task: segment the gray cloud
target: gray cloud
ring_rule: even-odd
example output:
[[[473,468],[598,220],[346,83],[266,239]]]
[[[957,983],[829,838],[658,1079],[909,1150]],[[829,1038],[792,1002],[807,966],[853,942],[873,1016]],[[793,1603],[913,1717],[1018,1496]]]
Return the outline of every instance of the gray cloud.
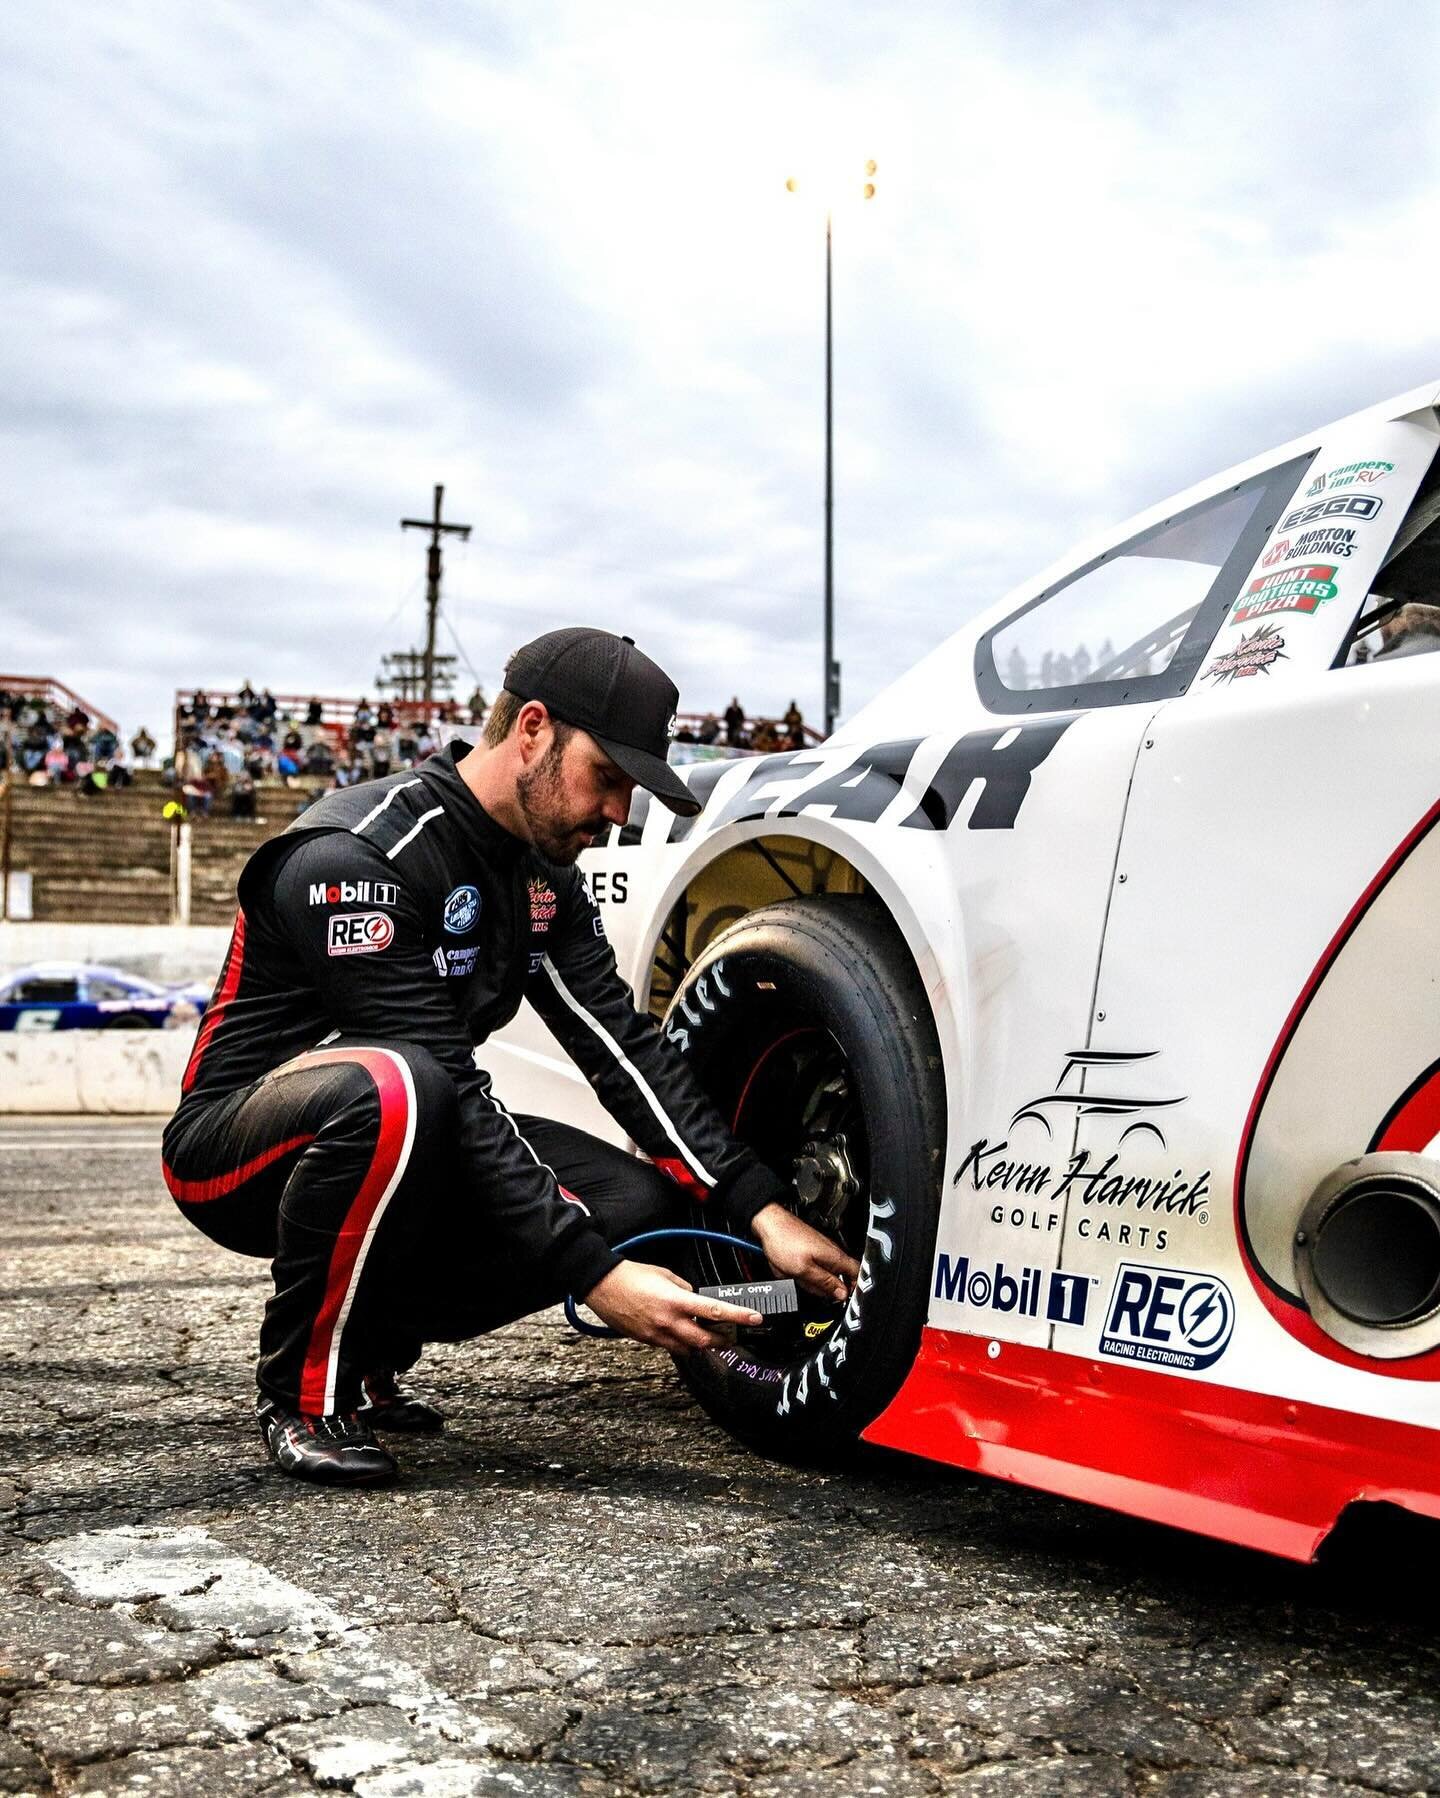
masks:
[[[753,708],[819,700],[821,246],[814,220],[781,195],[788,161],[827,122],[882,165],[878,201],[836,224],[837,582],[847,705],[855,707],[968,616],[1080,537],[1273,442],[1435,375],[1430,229],[1440,174],[1429,90],[1438,22],[1420,0],[1376,10],[1263,2],[1227,19],[1196,7],[1093,6],[733,7],[711,17],[623,6],[357,5],[300,12],[277,5],[81,7],[0,22],[6,332],[0,335],[0,440],[10,517],[0,569],[0,663],[19,658],[155,729],[176,684],[368,687],[379,652],[417,634],[420,543],[396,528],[440,478],[477,539],[450,559],[449,616],[488,680],[522,637],[564,618],[634,628],[703,705],[741,688]]]

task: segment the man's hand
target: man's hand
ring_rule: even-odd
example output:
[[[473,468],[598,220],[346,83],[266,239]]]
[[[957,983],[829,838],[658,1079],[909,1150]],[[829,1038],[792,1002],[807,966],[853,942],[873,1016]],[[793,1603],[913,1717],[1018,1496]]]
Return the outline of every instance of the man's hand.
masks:
[[[821,1298],[843,1304],[860,1272],[859,1263],[831,1240],[774,1201],[757,1212],[750,1227],[776,1274],[793,1277],[803,1288]]]
[[[624,1260],[592,1288],[582,1302],[612,1328],[629,1337],[676,1353],[723,1346],[729,1337],[694,1320],[700,1319],[731,1328],[763,1324],[763,1316],[749,1309],[698,1296],[687,1282],[665,1267]]]

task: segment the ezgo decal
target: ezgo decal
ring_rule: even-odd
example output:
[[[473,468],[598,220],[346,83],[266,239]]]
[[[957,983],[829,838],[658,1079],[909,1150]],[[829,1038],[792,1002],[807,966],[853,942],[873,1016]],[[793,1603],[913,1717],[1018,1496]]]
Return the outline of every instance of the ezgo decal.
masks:
[[[461,934],[471,929],[477,920],[481,903],[479,890],[476,886],[467,884],[455,888],[444,901],[443,922],[445,930],[453,934]]]
[[[1321,500],[1301,507],[1286,516],[1279,528],[1285,532],[1312,524],[1324,519],[1336,518],[1371,519],[1381,511],[1384,502],[1381,498],[1369,495],[1354,494]]]
[[[1335,597],[1338,590],[1334,580],[1336,569],[1333,564],[1312,564],[1296,568],[1283,568],[1254,580],[1236,603],[1231,622],[1240,623],[1277,611],[1294,611],[1312,614],[1323,604]]]
[[[1116,1275],[1098,1350],[1105,1356],[1193,1372],[1210,1366],[1224,1354],[1233,1333],[1236,1307],[1227,1285],[1214,1275],[1122,1263]]]

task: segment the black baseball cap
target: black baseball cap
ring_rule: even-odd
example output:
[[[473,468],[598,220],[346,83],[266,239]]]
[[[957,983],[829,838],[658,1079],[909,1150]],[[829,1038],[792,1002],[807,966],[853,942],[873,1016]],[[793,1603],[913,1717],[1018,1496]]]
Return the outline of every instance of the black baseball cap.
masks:
[[[667,755],[676,720],[678,689],[661,668],[634,645],[633,639],[594,628],[570,627],[549,632],[516,650],[506,668],[503,686],[522,700],[541,701],[555,717],[588,733],[623,771],[675,813],[693,816],[703,808],[668,764]]]

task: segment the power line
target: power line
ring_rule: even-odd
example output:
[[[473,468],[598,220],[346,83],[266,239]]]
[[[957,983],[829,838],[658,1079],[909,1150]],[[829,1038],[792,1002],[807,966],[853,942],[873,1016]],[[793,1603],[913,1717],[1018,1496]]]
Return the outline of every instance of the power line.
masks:
[[[478,686],[483,686],[482,678],[466,650],[446,610],[442,608],[439,617],[446,627],[466,668]]]
[[[395,621],[408,606],[421,584],[424,576],[416,576],[409,582],[395,607],[385,621],[372,635],[363,657],[357,657],[353,665],[358,666],[361,661],[368,665],[372,663],[376,648]],[[370,676],[357,677],[363,690],[368,688],[371,683]]]

